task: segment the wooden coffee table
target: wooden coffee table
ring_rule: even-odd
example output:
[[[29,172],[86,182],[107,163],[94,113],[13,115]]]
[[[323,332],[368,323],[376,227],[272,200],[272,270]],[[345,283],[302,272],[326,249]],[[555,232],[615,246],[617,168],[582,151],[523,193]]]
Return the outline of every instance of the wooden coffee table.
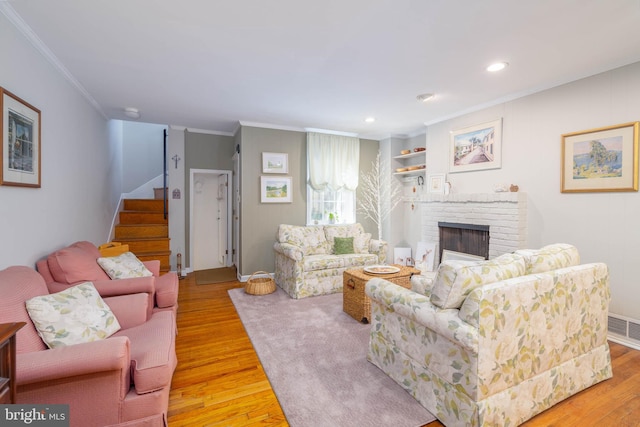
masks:
[[[347,313],[356,320],[366,323],[370,320],[370,299],[365,293],[365,285],[370,279],[378,277],[383,278],[407,289],[411,289],[411,276],[415,274],[420,274],[420,270],[407,266],[393,265],[401,270],[397,273],[385,274],[372,274],[365,272],[363,268],[348,269],[343,274],[343,311]]]

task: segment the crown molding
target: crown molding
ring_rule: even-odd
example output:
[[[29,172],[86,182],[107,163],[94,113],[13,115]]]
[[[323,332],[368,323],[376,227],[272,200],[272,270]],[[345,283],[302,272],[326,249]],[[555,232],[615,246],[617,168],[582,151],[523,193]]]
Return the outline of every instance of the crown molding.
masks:
[[[240,126],[253,127],[270,129],[290,131],[301,132],[307,132],[304,128],[295,127],[291,126],[277,125],[265,123],[245,121],[239,121]]]
[[[97,102],[82,85],[60,61],[55,55],[44,43],[12,7],[8,1],[0,1],[0,11],[20,32],[51,65],[84,97],[105,120],[109,120],[109,118]]]

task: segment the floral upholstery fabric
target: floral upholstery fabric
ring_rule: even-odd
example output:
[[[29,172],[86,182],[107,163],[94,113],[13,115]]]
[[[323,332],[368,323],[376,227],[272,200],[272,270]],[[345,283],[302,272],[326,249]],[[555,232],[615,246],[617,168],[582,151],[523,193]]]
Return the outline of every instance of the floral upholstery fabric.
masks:
[[[608,267],[601,263],[574,266],[532,275],[525,275],[481,286],[471,291],[459,309],[443,309],[435,306],[428,297],[378,278],[368,281],[365,292],[371,299],[371,334],[367,358],[414,396],[421,404],[447,426],[518,425],[562,400],[612,376],[611,364],[607,339],[607,316],[610,297]]]
[[[276,236],[277,240],[274,244],[275,258],[275,273],[274,277],[277,285],[287,292],[292,298],[302,298],[333,293],[342,291],[343,281],[343,273],[346,269],[351,268],[384,263],[386,259],[387,242],[380,240],[371,239],[359,224],[311,227],[287,225],[279,225],[279,230]],[[353,237],[355,253],[336,255],[332,245],[335,237]],[[326,251],[322,253],[316,253],[316,249],[307,249],[304,236],[311,236],[310,245],[317,249],[317,242],[322,240],[319,236],[318,230],[322,230],[322,235],[326,244]],[[309,228],[314,228],[313,232],[305,231]],[[361,247],[366,242],[366,250]]]
[[[447,261],[440,264],[433,286],[431,296],[431,302],[441,308],[459,308],[468,294],[474,289],[480,286],[523,275],[525,271],[525,261],[523,256],[515,254],[505,254],[491,260],[473,261]]]
[[[302,249],[304,255],[329,254],[331,249],[330,245],[327,241],[324,230],[322,226],[298,226],[282,224],[278,228],[277,241],[290,244],[298,248]]]
[[[113,280],[140,277],[148,277],[153,276],[152,272],[148,270],[144,264],[131,252],[126,252],[120,255],[112,257],[101,257],[97,259],[97,262],[109,276]]]
[[[515,253],[523,256],[526,264],[526,274],[532,274],[549,271],[561,268],[577,265],[580,263],[580,257],[577,248],[572,245],[559,243],[546,246],[540,249],[524,249],[516,251]]]

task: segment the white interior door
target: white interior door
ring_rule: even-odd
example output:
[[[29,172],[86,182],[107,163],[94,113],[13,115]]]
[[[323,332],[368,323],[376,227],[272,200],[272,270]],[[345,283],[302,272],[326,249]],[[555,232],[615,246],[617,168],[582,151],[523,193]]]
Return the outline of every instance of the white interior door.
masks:
[[[191,170],[191,241],[191,264],[193,271],[231,266],[230,252],[231,232],[231,212],[229,180],[230,171],[200,170]]]

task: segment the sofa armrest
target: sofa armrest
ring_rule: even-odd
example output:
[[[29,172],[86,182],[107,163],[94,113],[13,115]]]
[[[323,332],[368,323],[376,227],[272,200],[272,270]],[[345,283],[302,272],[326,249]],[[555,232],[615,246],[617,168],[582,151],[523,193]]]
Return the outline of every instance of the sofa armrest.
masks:
[[[372,317],[374,317],[374,305],[377,304],[386,309],[411,320],[450,340],[458,343],[465,348],[474,352],[478,352],[478,330],[470,325],[464,322],[459,318],[457,309],[441,309],[433,305],[426,296],[417,293],[381,278],[375,278],[368,281],[365,288],[367,295],[371,298],[372,308]]]
[[[285,243],[275,242],[274,245],[274,250],[279,253],[295,261],[301,261],[304,255],[304,251],[301,247],[293,245],[289,243]]]
[[[130,365],[130,343],[128,337],[113,337],[107,339],[69,346],[20,354],[16,359],[16,382],[18,386],[43,382],[50,382],[71,377],[110,371],[121,371],[120,377],[124,387],[128,388],[128,380]],[[127,391],[123,389],[123,394]]]
[[[125,295],[104,298],[104,300],[114,314],[122,329],[128,329],[142,324],[147,321],[149,306],[149,301],[148,294],[142,293]]]
[[[369,246],[369,252],[378,256],[378,262],[383,265],[386,261],[386,256],[388,243],[386,241],[377,239],[371,239]]]

